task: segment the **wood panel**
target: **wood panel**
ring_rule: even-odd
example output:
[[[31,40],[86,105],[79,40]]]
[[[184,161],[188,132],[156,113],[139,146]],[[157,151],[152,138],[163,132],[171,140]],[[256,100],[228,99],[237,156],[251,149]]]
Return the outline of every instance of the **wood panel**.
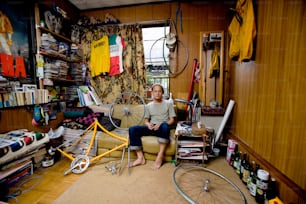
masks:
[[[232,67],[229,74],[232,76],[231,85],[231,97],[237,102],[234,110],[231,133],[239,140],[246,145],[247,149],[252,153],[258,156],[264,166],[273,174],[278,174],[284,185],[280,185],[281,197],[286,203],[305,203],[306,176],[305,172],[306,164],[305,160],[306,154],[305,146],[306,142],[304,137],[306,120],[305,117],[305,107],[306,97],[305,92],[302,87],[306,84],[305,75],[306,77],[305,69],[306,63],[302,56],[305,52],[306,45],[305,41],[306,11],[305,2],[301,1],[273,1],[256,1],[257,12],[257,31],[256,52],[255,61],[244,63],[236,63],[232,62]],[[292,195],[294,190],[297,195]]]
[[[281,198],[287,203],[302,203],[302,197],[300,192],[305,192],[306,186],[306,177],[305,173],[306,165],[305,159],[306,155],[305,124],[305,106],[306,98],[304,89],[306,72],[305,52],[306,48],[306,20],[305,1],[301,0],[290,1],[282,0],[254,0],[254,6],[256,10],[257,36],[255,43],[255,61],[238,63],[225,59],[225,80],[229,85],[225,84],[225,105],[229,99],[234,99],[236,103],[233,113],[233,119],[231,125],[231,134],[242,142],[250,152],[260,156],[259,158],[269,170],[279,172],[282,183],[281,188]],[[191,75],[193,58],[199,58],[199,40],[200,31],[211,30],[226,30],[230,20],[226,12],[235,2],[227,3],[207,1],[197,1],[193,3],[181,3],[183,15],[182,23],[184,32],[178,32],[179,39],[187,45],[189,52],[189,59],[188,66],[182,74],[170,80],[170,88],[174,98],[187,98],[188,87]],[[164,10],[165,14],[161,18],[170,17],[175,20],[176,3],[162,3],[163,4],[110,9],[106,10],[113,14],[123,22],[132,22],[146,20],[155,20]],[[105,10],[94,12],[103,14]],[[194,91],[198,91],[197,84]],[[153,15],[152,19],[148,18]]]
[[[57,113],[57,118],[53,120],[50,120],[48,125],[34,126],[32,125],[33,113],[33,106],[22,106],[18,107],[1,109],[0,112],[0,133],[3,133],[18,129],[27,129],[30,131],[45,132],[43,133],[48,132],[51,128],[56,129],[62,122],[64,118],[64,113],[62,112]]]

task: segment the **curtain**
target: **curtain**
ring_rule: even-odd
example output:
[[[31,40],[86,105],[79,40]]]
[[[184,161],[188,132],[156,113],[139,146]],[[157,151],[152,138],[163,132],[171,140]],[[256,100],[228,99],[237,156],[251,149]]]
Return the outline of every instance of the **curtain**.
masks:
[[[144,53],[142,38],[142,30],[140,25],[121,25],[115,26],[100,26],[89,28],[84,29],[81,38],[81,42],[83,54],[83,57],[87,65],[88,69],[90,69],[89,64],[90,56],[91,52],[90,47],[92,41],[100,39],[105,35],[117,34],[123,39],[126,46],[123,52],[123,66],[124,70],[121,74],[113,76],[107,76],[99,75],[101,76],[92,77],[87,72],[87,76],[91,84],[96,91],[99,97],[104,104],[108,104],[113,102],[118,95],[126,91],[134,91],[144,98],[145,94],[146,78],[145,72]]]

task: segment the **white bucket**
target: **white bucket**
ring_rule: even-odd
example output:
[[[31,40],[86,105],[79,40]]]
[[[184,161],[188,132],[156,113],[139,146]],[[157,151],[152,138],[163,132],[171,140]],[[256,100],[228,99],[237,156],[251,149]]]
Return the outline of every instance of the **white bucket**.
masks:
[[[213,150],[214,156],[218,157],[220,152],[220,149],[218,148],[213,148]]]

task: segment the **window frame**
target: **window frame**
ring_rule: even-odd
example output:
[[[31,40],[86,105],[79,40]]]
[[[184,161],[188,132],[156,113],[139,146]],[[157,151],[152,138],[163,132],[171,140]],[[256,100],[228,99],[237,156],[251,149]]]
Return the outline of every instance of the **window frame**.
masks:
[[[169,88],[170,83],[169,70],[167,67],[169,66],[169,57],[164,57],[169,55],[169,50],[164,42],[165,37],[167,33],[169,33],[170,28],[170,24],[167,20],[162,23],[157,23],[147,24],[142,26],[142,30],[144,51],[145,62],[146,74],[146,98],[151,100],[151,86],[156,83],[161,84],[164,88],[164,98],[169,98],[170,92],[170,86]],[[152,48],[154,49],[155,46],[161,46],[157,43],[164,43],[164,49],[162,57],[162,60],[168,60],[165,62],[160,60],[156,60],[156,63],[152,62]],[[151,39],[146,38],[148,37],[144,29],[148,30],[150,28],[154,29],[156,34],[156,28],[163,30],[161,34],[155,36]],[[150,49],[146,48],[149,44]],[[151,56],[147,57],[149,52]]]

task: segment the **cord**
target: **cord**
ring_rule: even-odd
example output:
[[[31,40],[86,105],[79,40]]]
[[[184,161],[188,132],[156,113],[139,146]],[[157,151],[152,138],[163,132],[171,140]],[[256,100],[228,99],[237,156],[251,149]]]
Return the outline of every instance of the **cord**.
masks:
[[[16,189],[13,193],[6,196],[6,198],[10,199],[14,199],[16,204],[17,202],[18,204],[18,201],[17,196],[21,195],[31,190],[41,183],[42,179],[42,176],[34,176],[26,179],[22,182],[17,185]],[[27,188],[24,190],[22,190],[22,186],[27,183],[34,179],[38,179],[38,181],[28,188]]]

